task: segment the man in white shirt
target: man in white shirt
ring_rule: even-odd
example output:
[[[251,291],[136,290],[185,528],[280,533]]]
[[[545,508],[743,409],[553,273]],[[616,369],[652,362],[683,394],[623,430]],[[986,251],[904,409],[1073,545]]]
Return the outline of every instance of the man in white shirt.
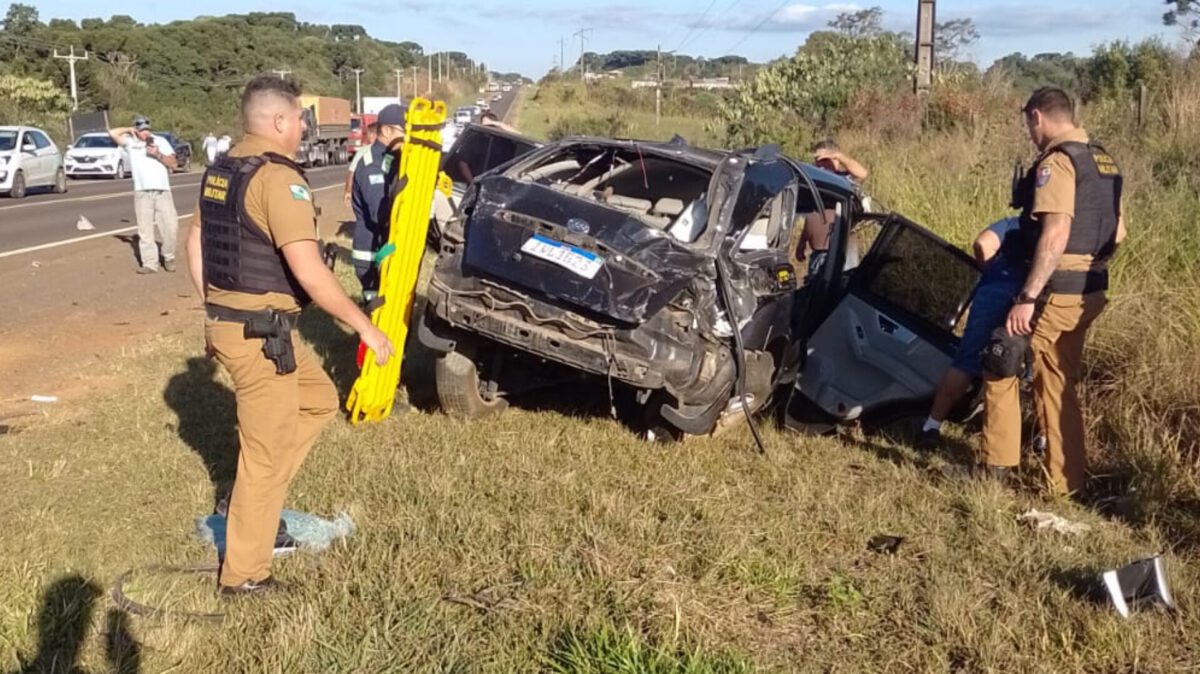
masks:
[[[175,272],[175,255],[178,218],[170,186],[170,172],[177,164],[173,148],[165,139],[152,133],[149,120],[142,116],[136,116],[133,127],[114,128],[108,131],[117,144],[127,150],[134,186],[135,213],[138,229],[140,264],[137,274],[150,274],[158,272],[160,253],[155,240],[155,225],[159,231],[162,243],[161,255],[163,270]]]
[[[215,161],[217,154],[218,138],[211,132],[209,132],[202,141],[202,147],[207,161],[205,165],[212,165]]]
[[[231,137],[227,134],[224,134],[218,139],[216,147],[217,152],[217,156],[223,156],[230,150],[232,143]]]

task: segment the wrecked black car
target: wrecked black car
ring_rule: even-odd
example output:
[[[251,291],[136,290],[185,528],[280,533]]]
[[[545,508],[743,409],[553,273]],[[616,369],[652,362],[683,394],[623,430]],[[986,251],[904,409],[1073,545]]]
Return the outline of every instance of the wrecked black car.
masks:
[[[474,181],[443,233],[418,337],[438,354],[435,370],[438,399],[449,413],[473,418],[505,409],[508,397],[541,384],[554,367],[593,378],[598,384],[631,389],[642,408],[647,431],[660,436],[702,435],[795,392],[826,412],[850,419],[895,397],[929,396],[940,373],[936,364],[883,381],[871,380],[874,395],[840,382],[841,375],[859,377],[872,361],[855,357],[855,339],[898,357],[921,350],[915,341],[940,353],[954,344],[953,332],[975,279],[970,258],[897,216],[867,216],[855,185],[835,175],[789,159],[772,146],[736,151],[699,150],[681,142],[659,143],[593,138],[573,138],[546,145]],[[862,296],[903,271],[892,264],[909,231],[926,238],[953,270],[939,283],[938,301],[927,307],[928,298],[890,297],[906,312],[894,318],[868,316]],[[806,217],[823,213],[833,222],[828,262],[811,278],[799,278],[795,248]],[[884,250],[855,242],[857,226],[872,223]],[[809,338],[831,349],[828,361],[815,352]],[[930,256],[918,255],[910,264],[931,264]],[[946,290],[958,299],[942,301]]]

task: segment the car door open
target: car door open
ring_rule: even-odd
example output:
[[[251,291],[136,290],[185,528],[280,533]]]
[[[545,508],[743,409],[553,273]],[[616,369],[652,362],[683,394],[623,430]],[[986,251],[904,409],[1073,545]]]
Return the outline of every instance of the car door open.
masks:
[[[807,360],[794,392],[836,421],[878,418],[901,409],[915,409],[928,404],[960,341],[954,332],[963,317],[980,272],[971,257],[913,222],[894,214],[863,216],[857,223],[876,219],[882,223],[878,236],[858,266],[847,273],[844,291],[807,343]],[[797,407],[789,404],[789,416]]]

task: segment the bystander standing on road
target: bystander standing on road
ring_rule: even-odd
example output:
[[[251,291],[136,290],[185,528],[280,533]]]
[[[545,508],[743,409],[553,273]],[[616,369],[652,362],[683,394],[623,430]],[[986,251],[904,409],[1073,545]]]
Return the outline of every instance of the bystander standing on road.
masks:
[[[246,132],[241,142],[205,172],[197,220],[188,235],[188,256],[193,285],[206,304],[206,349],[227,369],[235,388],[240,449],[236,476],[228,508],[227,543],[218,578],[220,596],[253,595],[279,587],[271,574],[272,552],[288,487],[326,423],[338,413],[337,391],[309,347],[298,340],[296,328],[301,307],[312,301],[336,319],[356,330],[382,366],[393,353],[390,341],[351,300],[321,258],[317,242],[316,215],[312,193],[301,169],[293,160],[305,128],[296,84],[278,77],[262,76],[248,83],[240,106]]]
[[[218,140],[216,136],[210,131],[204,138],[202,142],[202,149],[206,162],[206,166],[212,165],[216,159]]]
[[[231,148],[232,140],[228,134],[224,134],[217,140],[216,149],[217,156],[223,156],[228,153]]]
[[[138,274],[153,274],[159,269],[160,251],[156,243],[155,233],[156,227],[162,240],[161,252],[162,268],[170,273],[175,271],[176,242],[178,219],[170,184],[170,173],[177,165],[174,150],[165,139],[152,133],[150,122],[146,117],[139,116],[134,119],[133,127],[113,128],[108,132],[115,142],[127,150],[134,187],[135,216],[138,230],[140,264]]]

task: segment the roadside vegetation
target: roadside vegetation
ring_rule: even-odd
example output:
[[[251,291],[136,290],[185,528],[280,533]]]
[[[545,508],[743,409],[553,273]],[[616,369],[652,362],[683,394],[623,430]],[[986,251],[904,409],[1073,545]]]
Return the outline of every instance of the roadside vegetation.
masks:
[[[298,477],[288,507],[330,516],[347,510],[359,529],[321,556],[297,554],[277,569],[296,589],[261,602],[218,605],[210,577],[149,572],[152,565],[209,562],[214,555],[192,535],[193,519],[210,511],[214,486],[233,475],[233,394],[221,369],[203,358],[198,323],[180,337],[148,336],[93,373],[118,385],[0,428],[0,671],[115,672],[584,672],[593,674],[792,672],[1186,672],[1200,663],[1200,567],[1200,380],[1200,231],[1200,61],[1158,44],[1108,45],[1087,59],[1013,59],[989,72],[950,68],[925,101],[912,96],[892,59],[905,57],[868,17],[823,34],[727,96],[681,89],[664,91],[663,123],[654,126],[654,93],[549,79],[524,95],[517,117],[523,131],[545,137],[587,133],[667,139],[676,132],[699,146],[777,142],[803,158],[813,141],[831,135],[872,170],[867,189],[876,200],[964,246],[983,225],[1006,214],[1012,162],[1032,154],[1016,111],[1048,60],[1084,102],[1083,123],[1123,164],[1130,236],[1114,265],[1112,303],[1089,341],[1085,393],[1096,480],[1085,505],[1045,499],[1029,478],[1021,490],[943,478],[941,467],[968,460],[975,436],[956,435],[944,451],[926,455],[848,430],[829,438],[808,438],[765,427],[766,455],[755,454],[746,429],[675,445],[650,445],[609,416],[601,384],[519,401],[504,415],[468,424],[446,417],[432,405],[429,354],[410,349],[405,390],[416,411],[370,426],[331,425]],[[1096,573],[1158,551],[1166,553],[1179,614],[1148,611],[1124,621],[1093,594]],[[300,326],[344,393],[354,378],[354,338],[314,311]],[[125,615],[107,597],[117,575],[134,568],[127,590],[137,599],[176,611],[228,611],[224,625]],[[1092,528],[1078,537],[1033,531],[1015,519],[1029,508],[1046,509]],[[878,534],[904,538],[895,554],[872,552],[867,543]],[[832,80],[849,56],[879,65]],[[343,263],[346,288],[358,286]]]

